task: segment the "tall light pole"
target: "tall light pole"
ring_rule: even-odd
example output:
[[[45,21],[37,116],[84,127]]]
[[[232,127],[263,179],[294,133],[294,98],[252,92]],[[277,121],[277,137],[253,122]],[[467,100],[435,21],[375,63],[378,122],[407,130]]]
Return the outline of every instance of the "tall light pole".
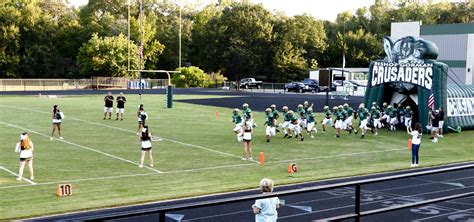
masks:
[[[180,0],[179,3],[179,63],[178,61],[179,69],[181,68],[182,57],[181,59],[182,44],[181,41],[182,36],[182,1]]]

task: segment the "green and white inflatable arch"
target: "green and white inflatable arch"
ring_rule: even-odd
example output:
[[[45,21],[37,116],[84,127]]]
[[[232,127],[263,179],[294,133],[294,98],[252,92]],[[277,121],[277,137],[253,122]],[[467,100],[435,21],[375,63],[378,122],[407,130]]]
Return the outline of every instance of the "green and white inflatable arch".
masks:
[[[414,122],[419,122],[425,127],[428,122],[429,109],[428,102],[431,94],[434,97],[434,109],[442,108],[445,112],[445,121],[444,130],[451,129],[457,130],[461,128],[464,129],[474,129],[474,87],[471,85],[455,85],[447,84],[448,72],[449,67],[444,63],[436,61],[438,54],[438,48],[433,42],[409,36],[395,41],[388,37],[384,37],[383,44],[386,55],[384,59],[371,62],[369,69],[368,83],[364,101],[365,104],[370,104],[375,101],[381,106],[384,101],[390,104],[396,103],[404,106],[410,105],[415,113]]]

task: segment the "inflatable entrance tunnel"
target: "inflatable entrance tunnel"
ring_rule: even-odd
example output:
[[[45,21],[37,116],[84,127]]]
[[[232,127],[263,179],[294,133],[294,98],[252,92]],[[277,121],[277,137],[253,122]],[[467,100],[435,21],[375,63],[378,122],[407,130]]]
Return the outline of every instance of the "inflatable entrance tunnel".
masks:
[[[433,42],[409,36],[395,41],[388,37],[384,37],[383,44],[386,55],[384,59],[371,62],[369,69],[368,83],[364,101],[367,105],[375,101],[380,107],[385,101],[389,104],[395,104],[403,106],[410,106],[414,112],[414,122],[419,122],[424,126],[428,125],[429,115],[430,108],[437,109],[442,108],[445,112],[445,119],[444,130],[451,129],[474,129],[474,87],[465,85],[448,85],[447,80],[449,73],[448,71],[449,67],[444,63],[436,61],[438,54],[438,48]]]

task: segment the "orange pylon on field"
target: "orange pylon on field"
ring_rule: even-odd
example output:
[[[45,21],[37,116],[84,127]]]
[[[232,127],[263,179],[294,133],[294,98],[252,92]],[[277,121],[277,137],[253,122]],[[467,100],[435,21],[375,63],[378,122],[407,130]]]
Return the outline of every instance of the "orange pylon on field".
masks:
[[[408,139],[408,149],[410,150],[412,147],[412,139]]]
[[[219,112],[217,110],[215,113],[216,120],[218,120],[219,114]]]
[[[264,152],[262,151],[261,150],[260,155],[259,164],[262,165],[263,165],[265,161],[264,158]]]

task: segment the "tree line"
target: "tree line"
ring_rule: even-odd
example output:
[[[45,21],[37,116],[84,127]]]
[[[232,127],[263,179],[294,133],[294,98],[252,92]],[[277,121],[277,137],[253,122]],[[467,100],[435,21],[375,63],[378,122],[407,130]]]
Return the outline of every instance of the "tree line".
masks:
[[[221,0],[216,4],[211,4],[202,8],[189,4],[181,7],[181,49],[183,66],[196,66],[208,73],[220,73],[232,81],[245,77],[254,77],[267,81],[284,82],[306,78],[309,69],[342,66],[342,52],[346,53],[346,67],[367,67],[372,60],[383,57],[381,38],[390,34],[390,22],[409,21],[422,21],[423,25],[474,22],[473,0],[453,3],[441,1],[401,0],[377,0],[370,7],[359,8],[353,13],[348,11],[339,13],[335,22],[319,20],[307,14],[288,16],[281,12],[271,12],[259,4],[254,4],[247,0]],[[0,78],[88,78],[92,76],[134,77],[138,74],[127,70],[146,69],[174,70],[178,67],[180,6],[171,1],[151,0],[142,0],[143,17],[142,26],[143,62],[139,63],[140,22],[138,0],[129,6],[125,0],[89,0],[88,4],[79,8],[70,7],[65,0],[2,0],[0,4]],[[163,78],[155,73],[143,73],[149,77]],[[128,31],[131,37],[129,42]]]

